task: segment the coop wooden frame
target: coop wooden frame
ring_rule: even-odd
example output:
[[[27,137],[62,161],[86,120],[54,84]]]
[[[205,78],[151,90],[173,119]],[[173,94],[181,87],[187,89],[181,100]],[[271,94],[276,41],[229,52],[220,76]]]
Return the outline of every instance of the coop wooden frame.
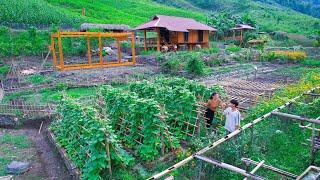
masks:
[[[119,33],[107,32],[106,33],[102,32],[58,32],[51,35],[51,48],[53,60],[53,67],[61,71],[68,70],[84,69],[95,68],[114,67],[123,66],[136,65],[135,48],[135,39],[134,32],[130,33],[131,32],[123,32]],[[84,64],[65,64],[64,59],[62,45],[62,38],[67,38],[87,37],[87,49],[88,63]],[[102,54],[102,38],[107,38],[105,37],[115,38],[118,50],[117,53],[119,59],[115,62],[104,62]],[[132,57],[131,62],[124,62],[121,58],[121,53],[120,40],[126,39],[131,36],[132,41],[131,43],[132,53]],[[99,44],[99,63],[92,63],[92,57],[90,45],[90,38],[98,38]],[[57,43],[59,55],[59,60],[58,62],[56,51],[55,43],[55,39],[57,39]]]

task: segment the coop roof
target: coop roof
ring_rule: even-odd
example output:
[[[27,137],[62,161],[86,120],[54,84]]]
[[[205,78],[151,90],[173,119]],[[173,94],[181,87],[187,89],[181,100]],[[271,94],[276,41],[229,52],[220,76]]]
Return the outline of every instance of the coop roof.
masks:
[[[230,29],[233,30],[254,30],[257,29],[249,25],[245,24],[237,24],[236,27]]]
[[[114,31],[129,31],[131,30],[129,26],[128,25],[118,24],[100,24],[86,23],[82,23],[80,27],[80,31],[86,31],[90,29],[100,29]]]
[[[169,30],[170,31],[187,32],[190,30],[199,30],[218,31],[214,28],[206,25],[196,21],[194,19],[171,16],[157,15],[152,18],[152,20],[135,28],[134,30],[139,30],[152,29],[158,27],[165,28]]]

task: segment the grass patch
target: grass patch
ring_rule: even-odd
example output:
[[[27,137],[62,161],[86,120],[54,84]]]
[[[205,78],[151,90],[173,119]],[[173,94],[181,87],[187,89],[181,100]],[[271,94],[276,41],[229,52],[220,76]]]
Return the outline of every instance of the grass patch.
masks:
[[[10,70],[10,66],[8,65],[2,65],[0,62],[1,67],[0,68],[0,79],[5,77],[6,75]]]
[[[35,74],[37,75],[32,75],[27,77],[26,80],[31,83],[34,84],[38,85],[41,84],[48,82],[52,79],[46,76]]]
[[[227,47],[226,50],[230,52],[234,52],[233,53],[241,51],[241,47],[235,45],[231,45]]]
[[[4,135],[0,135],[0,145],[1,143],[0,150],[0,176],[5,176],[6,174],[5,169],[6,167],[11,161],[16,160],[23,160],[27,158],[30,158],[30,156],[26,156],[25,152],[29,150],[32,146],[32,142],[28,139],[26,135],[20,134],[13,134],[5,132],[4,131]]]

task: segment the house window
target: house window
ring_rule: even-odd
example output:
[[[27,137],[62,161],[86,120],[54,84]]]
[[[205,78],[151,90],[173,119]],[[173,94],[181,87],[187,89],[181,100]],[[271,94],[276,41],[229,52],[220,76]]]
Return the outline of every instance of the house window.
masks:
[[[188,42],[189,40],[188,41],[189,37],[189,33],[188,32],[184,32],[184,42]]]
[[[198,42],[203,42],[204,40],[204,31],[200,30],[198,32]]]

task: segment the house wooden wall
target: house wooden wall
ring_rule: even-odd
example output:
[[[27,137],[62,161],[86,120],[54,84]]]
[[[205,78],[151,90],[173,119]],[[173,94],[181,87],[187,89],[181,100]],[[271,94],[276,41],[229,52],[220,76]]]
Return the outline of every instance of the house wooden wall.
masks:
[[[188,37],[189,41],[187,43],[199,43],[198,36],[198,30],[191,30],[190,32],[189,30],[189,35]],[[174,39],[176,40],[171,42],[183,43],[186,43],[184,40],[184,32],[176,32],[178,33],[177,38]],[[209,41],[209,31],[204,31],[203,37],[204,36],[202,44],[203,43],[208,43]]]

